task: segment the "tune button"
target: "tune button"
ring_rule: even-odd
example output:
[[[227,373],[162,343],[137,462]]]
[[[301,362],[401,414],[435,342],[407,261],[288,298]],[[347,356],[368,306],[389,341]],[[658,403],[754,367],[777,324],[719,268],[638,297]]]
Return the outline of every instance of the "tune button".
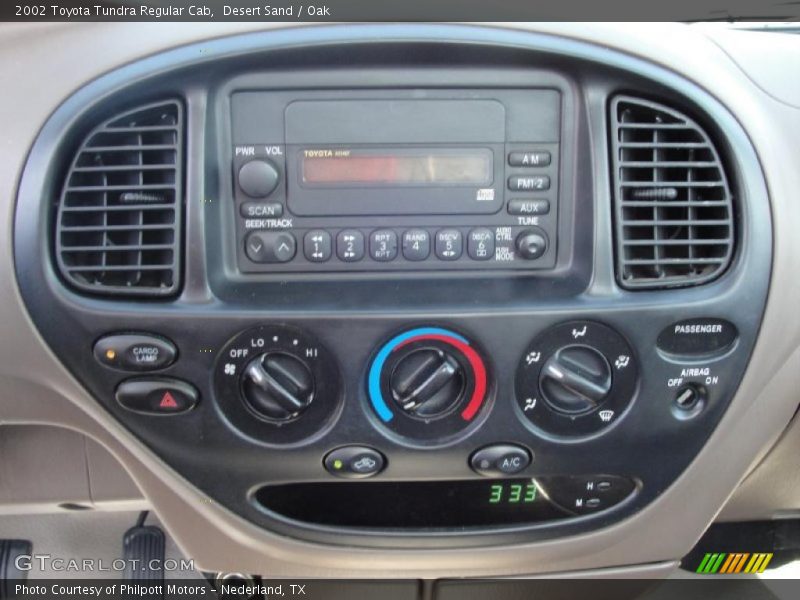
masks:
[[[545,252],[547,248],[547,240],[543,233],[533,230],[525,230],[517,236],[515,244],[518,256],[526,260],[532,260],[540,258]]]
[[[370,234],[370,241],[369,248],[371,258],[377,261],[384,262],[392,261],[397,257],[398,251],[398,240],[397,235],[393,230],[384,229],[375,231]]]
[[[344,262],[356,262],[362,260],[365,254],[365,242],[363,233],[357,230],[343,230],[338,233],[336,239],[336,247],[337,257]]]
[[[517,473],[523,470],[531,464],[532,460],[531,454],[527,449],[520,446],[509,444],[495,444],[476,451],[471,457],[469,462],[471,467],[476,473],[489,477],[498,477]]]
[[[330,259],[332,255],[332,239],[330,233],[324,230],[311,230],[306,233],[304,237],[304,254],[307,260],[314,262],[324,262]]]

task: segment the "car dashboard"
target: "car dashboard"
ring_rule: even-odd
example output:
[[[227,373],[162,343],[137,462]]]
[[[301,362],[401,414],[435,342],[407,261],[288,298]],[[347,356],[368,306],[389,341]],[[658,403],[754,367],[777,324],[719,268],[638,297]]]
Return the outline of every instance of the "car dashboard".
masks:
[[[0,98],[6,131],[1,173],[6,252],[0,261],[2,308],[2,412],[2,427],[44,425],[70,428],[98,442],[120,462],[183,551],[207,569],[287,576],[417,577],[506,576],[613,572],[648,577],[670,573],[713,520],[773,518],[800,509],[800,486],[777,491],[781,470],[769,471],[770,457],[800,442],[791,422],[798,404],[798,268],[800,89],[773,65],[766,48],[783,51],[788,72],[800,62],[796,36],[695,25],[520,25],[370,24],[268,27],[230,23],[200,26],[155,24],[29,25],[30,33],[49,34],[42,49],[8,29],[0,45],[20,83]],[[25,77],[26,53],[57,48],[51,72]],[[83,30],[121,40],[93,60]],[[767,483],[747,488],[760,469]]]

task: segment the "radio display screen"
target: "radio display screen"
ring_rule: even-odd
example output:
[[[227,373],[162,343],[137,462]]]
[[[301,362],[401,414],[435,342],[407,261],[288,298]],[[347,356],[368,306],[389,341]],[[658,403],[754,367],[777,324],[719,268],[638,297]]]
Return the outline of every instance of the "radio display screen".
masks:
[[[471,150],[356,150],[344,149],[322,150],[305,150],[300,153],[302,183],[314,186],[326,186],[369,185],[393,187],[398,186],[447,185],[482,186],[491,184],[493,177],[492,152],[486,148]]]

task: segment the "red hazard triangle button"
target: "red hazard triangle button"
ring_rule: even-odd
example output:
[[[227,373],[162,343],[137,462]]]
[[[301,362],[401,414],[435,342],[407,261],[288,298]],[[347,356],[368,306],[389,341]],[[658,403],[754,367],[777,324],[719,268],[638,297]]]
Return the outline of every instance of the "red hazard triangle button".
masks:
[[[162,377],[158,378],[138,378],[130,379],[121,383],[116,390],[116,398],[120,405],[129,410],[144,414],[151,414],[174,415],[191,410],[197,403],[199,399],[199,394],[196,388],[187,382],[172,378]]]
[[[178,403],[173,395],[167,390],[163,395],[161,399],[159,404],[159,408],[163,409],[172,410],[179,408]]]

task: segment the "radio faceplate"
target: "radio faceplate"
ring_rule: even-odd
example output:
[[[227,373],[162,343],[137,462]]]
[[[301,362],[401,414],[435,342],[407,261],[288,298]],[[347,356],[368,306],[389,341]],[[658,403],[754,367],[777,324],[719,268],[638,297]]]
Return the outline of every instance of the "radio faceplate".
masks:
[[[556,264],[561,142],[561,92],[551,89],[389,90],[341,92],[238,92],[231,94],[232,196],[239,270],[246,273],[551,269]]]

